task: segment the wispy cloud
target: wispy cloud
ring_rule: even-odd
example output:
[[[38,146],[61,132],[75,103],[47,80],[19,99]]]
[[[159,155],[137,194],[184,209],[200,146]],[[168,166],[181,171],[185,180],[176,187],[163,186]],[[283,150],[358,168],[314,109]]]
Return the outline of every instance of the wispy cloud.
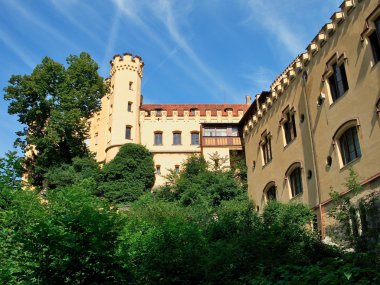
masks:
[[[162,13],[161,17],[172,38],[176,43],[179,46],[183,49],[186,54],[190,59],[207,79],[209,81],[216,85],[219,90],[229,96],[231,96],[233,93],[230,88],[225,84],[225,80],[220,79],[207,65],[205,65],[203,60],[195,53],[193,49],[183,35],[180,30],[174,14],[173,8],[170,1],[166,0],[161,0]]]
[[[116,9],[115,14],[113,18],[106,47],[103,59],[103,66],[106,66],[109,59],[109,55],[114,51],[114,48],[117,37],[119,31],[120,23],[121,13],[119,9]]]
[[[63,36],[60,32],[54,29],[48,24],[44,22],[38,17],[33,13],[24,8],[23,5],[21,5],[15,1],[10,1],[6,3],[11,6],[14,10],[22,16],[24,20],[26,19],[31,23],[40,29],[48,34],[53,38],[54,38],[67,46],[69,46],[73,48],[78,51],[81,49],[67,38]]]
[[[172,2],[165,0],[154,2],[149,1],[149,5],[145,5],[144,1],[140,2],[128,0],[114,0],[114,2],[121,11],[131,20],[152,40],[167,54],[165,61],[172,60],[183,72],[216,97],[220,98],[219,93],[232,99],[236,100],[235,93],[230,86],[225,83],[226,81],[221,78],[208,66],[205,63],[194,50],[181,30],[179,20],[177,15],[181,15],[181,21],[185,21],[186,15],[192,8],[190,0],[185,5],[173,7]],[[162,35],[158,35],[155,30],[142,19],[145,12],[151,15],[167,30],[170,41],[174,43],[176,47],[174,49],[169,46],[168,42],[163,39]],[[189,68],[182,58],[176,56],[177,50],[182,50],[187,59],[195,66],[197,72]],[[164,64],[161,61],[160,65]]]
[[[31,69],[35,67],[35,61],[31,58],[31,54],[28,50],[21,48],[19,44],[14,41],[15,40],[3,31],[5,30],[0,30],[0,39],[12,52],[18,56],[21,61]]]
[[[301,40],[302,36],[291,28],[289,24],[289,19],[287,19],[278,12],[280,7],[282,3],[277,3],[282,1],[249,0],[247,3],[250,10],[250,16],[246,20],[241,23],[246,24],[251,24],[253,20],[253,22],[261,28],[275,36],[283,45],[286,50],[292,55],[294,56],[301,52],[305,48]]]
[[[51,0],[51,2],[56,10],[62,14],[65,18],[67,20],[72,23],[75,27],[75,28],[80,30],[88,36],[92,40],[99,45],[103,44],[95,33],[85,25],[84,25],[78,20],[73,16],[72,9],[78,9],[78,1],[76,0],[69,1]],[[84,9],[83,5],[79,8]]]
[[[248,81],[251,86],[250,88],[257,93],[262,92],[260,91],[268,90],[271,84],[275,78],[275,73],[271,70],[267,68],[262,66],[259,66],[255,68],[250,68],[246,73],[242,75],[243,78]]]

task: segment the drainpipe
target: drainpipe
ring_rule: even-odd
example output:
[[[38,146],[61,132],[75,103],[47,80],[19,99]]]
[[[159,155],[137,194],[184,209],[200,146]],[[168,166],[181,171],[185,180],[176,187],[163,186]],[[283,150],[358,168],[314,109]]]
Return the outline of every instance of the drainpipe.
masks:
[[[321,202],[321,197],[319,181],[319,174],[316,163],[315,144],[314,137],[312,133],[312,128],[310,114],[309,110],[310,106],[307,89],[307,85],[308,75],[307,71],[304,71],[302,78],[303,83],[302,85],[303,89],[303,93],[305,97],[306,107],[306,115],[308,123],[310,140],[311,140],[311,148],[313,159],[313,164],[315,171],[315,186],[317,191],[318,199],[318,205],[320,218],[321,226],[321,232],[322,240],[324,237],[324,229],[323,214],[323,210]]]

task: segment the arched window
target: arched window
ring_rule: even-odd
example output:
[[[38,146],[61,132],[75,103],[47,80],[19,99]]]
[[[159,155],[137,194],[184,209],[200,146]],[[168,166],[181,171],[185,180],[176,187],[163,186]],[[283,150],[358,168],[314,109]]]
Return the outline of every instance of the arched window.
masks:
[[[299,167],[295,169],[292,172],[289,177],[290,188],[291,186],[292,197],[294,197],[302,193],[303,191],[302,181],[301,172],[301,168]]]
[[[335,133],[333,137],[333,142],[335,146],[337,146],[338,155],[341,166],[342,167],[361,156],[361,150],[358,135],[358,129],[359,123],[357,119],[353,119],[348,121],[339,127]]]
[[[276,187],[275,182],[271,181],[265,187],[263,192],[265,197],[265,199],[267,202],[270,201],[275,201],[277,198],[277,191]]]
[[[301,162],[294,162],[288,169],[286,173],[286,177],[290,191],[291,196],[292,198],[303,193],[302,174]]]
[[[358,137],[357,128],[355,127],[351,127],[344,132],[339,139],[339,145],[342,159],[343,165],[345,165],[357,158],[361,156],[361,151]]]

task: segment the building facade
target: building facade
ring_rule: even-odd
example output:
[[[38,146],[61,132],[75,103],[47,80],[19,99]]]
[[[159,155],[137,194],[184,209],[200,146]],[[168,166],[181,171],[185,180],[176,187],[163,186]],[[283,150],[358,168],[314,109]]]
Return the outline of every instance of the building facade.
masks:
[[[110,90],[109,94],[102,99],[102,109],[90,119],[90,134],[89,149],[96,154],[96,160],[100,163],[109,162],[117,154],[119,147],[126,143],[135,143],[144,145],[153,153],[156,170],[156,178],[155,187],[165,183],[165,177],[170,170],[179,171],[180,166],[190,154],[203,154],[206,160],[214,153],[227,160],[224,166],[228,167],[230,155],[237,152],[242,152],[242,144],[238,129],[238,124],[250,104],[250,98],[246,97],[246,104],[142,104],[141,85],[144,64],[140,57],[125,53],[124,56],[116,55],[111,62]]]
[[[327,219],[326,212],[329,206],[331,188],[343,194],[347,190],[342,186],[352,166],[362,178],[363,196],[380,189],[380,0],[346,0],[340,6],[341,10],[333,14],[329,23],[325,24],[306,49],[277,77],[268,90],[257,95],[252,103],[247,95],[246,104],[142,104],[141,83],[144,65],[140,57],[128,54],[115,56],[111,62],[110,93],[102,99],[102,108],[90,121],[90,150],[96,153],[98,163],[108,162],[115,156],[120,146],[126,143],[139,143],[146,146],[153,154],[156,167],[156,186],[165,183],[164,177],[171,168],[179,171],[179,167],[189,154],[203,154],[206,159],[215,152],[227,159],[234,152],[244,150],[248,171],[248,195],[255,203],[260,212],[271,198],[282,202],[297,201],[307,204],[314,209],[323,235]]]
[[[362,184],[365,190],[362,195],[380,190],[380,55],[380,1],[370,0],[344,1],[340,7],[341,11],[334,13],[330,22],[323,27],[303,53],[299,55],[273,83],[268,92],[263,92],[257,96],[241,121],[243,132],[249,183],[249,196],[256,204],[259,212],[271,198],[284,202],[298,201],[309,205],[315,209],[322,232],[322,237],[328,219],[326,213],[329,206],[331,188],[343,194],[346,190],[343,185],[349,173],[349,168],[353,167],[362,179]]]

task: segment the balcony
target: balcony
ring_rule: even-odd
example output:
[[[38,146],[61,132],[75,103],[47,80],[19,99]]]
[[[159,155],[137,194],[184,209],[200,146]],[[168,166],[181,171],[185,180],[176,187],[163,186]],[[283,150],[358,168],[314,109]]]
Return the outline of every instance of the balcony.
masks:
[[[209,137],[203,136],[202,139],[202,146],[205,147],[242,147],[242,143],[240,137],[234,136],[215,136]]]

